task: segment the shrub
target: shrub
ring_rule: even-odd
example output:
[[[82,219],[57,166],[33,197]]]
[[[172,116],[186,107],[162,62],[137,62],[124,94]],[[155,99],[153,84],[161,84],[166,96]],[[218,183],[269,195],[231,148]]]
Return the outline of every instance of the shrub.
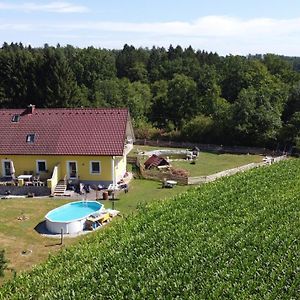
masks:
[[[4,275],[4,271],[7,267],[7,262],[8,262],[5,258],[5,250],[0,250],[0,277],[3,277]]]
[[[154,139],[160,136],[161,134],[161,130],[157,128],[154,127],[150,124],[145,121],[139,121],[135,124],[134,128],[135,136],[137,139],[150,139],[148,140]]]

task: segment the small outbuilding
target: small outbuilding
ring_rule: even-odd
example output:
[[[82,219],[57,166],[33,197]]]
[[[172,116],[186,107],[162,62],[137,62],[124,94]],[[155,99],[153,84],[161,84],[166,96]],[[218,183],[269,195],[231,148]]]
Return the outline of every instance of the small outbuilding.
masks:
[[[146,169],[150,169],[154,167],[169,166],[169,162],[165,158],[157,156],[158,155],[154,154],[152,156],[148,158],[148,159],[144,164],[144,165]]]

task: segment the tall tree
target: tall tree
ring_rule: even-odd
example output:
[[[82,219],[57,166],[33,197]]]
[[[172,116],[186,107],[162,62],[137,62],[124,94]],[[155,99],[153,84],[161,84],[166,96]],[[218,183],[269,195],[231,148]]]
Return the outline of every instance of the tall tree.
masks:
[[[56,51],[50,47],[44,49],[43,55],[43,61],[41,66],[39,80],[39,84],[41,91],[41,101],[40,106],[47,107],[73,107],[78,105],[78,98],[76,98],[77,92],[78,91],[77,86],[74,75],[62,51]]]
[[[181,74],[176,74],[173,79],[169,82],[168,91],[168,99],[171,103],[170,107],[172,107],[167,113],[177,129],[180,129],[185,121],[191,120],[193,117],[197,115],[200,110],[200,101],[197,90],[197,86],[194,80],[191,78]]]

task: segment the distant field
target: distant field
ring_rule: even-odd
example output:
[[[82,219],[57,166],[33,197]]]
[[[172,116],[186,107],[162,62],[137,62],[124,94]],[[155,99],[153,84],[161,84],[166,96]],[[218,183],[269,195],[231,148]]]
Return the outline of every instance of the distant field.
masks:
[[[203,299],[299,299],[300,289],[300,277],[299,273],[300,259],[300,223],[299,219],[300,207],[300,160],[288,160],[267,167],[263,167],[222,179],[190,190],[170,200],[154,202],[148,206],[140,207],[138,215],[130,215],[106,230],[100,231],[83,240],[80,244],[63,251],[29,273],[25,273],[17,277],[15,281],[4,286],[0,291],[3,299],[167,299]]]

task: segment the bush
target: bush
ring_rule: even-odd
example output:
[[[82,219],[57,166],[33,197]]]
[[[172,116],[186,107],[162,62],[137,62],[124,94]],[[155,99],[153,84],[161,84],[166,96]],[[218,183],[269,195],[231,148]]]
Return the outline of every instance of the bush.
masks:
[[[0,277],[3,277],[4,275],[4,271],[7,267],[7,262],[8,262],[5,258],[5,250],[0,250]]]
[[[207,116],[201,115],[199,115],[184,125],[181,132],[183,139],[194,142],[198,142],[203,143],[210,142],[210,138],[213,130],[213,125],[214,123],[212,118]]]
[[[149,140],[154,139],[160,136],[161,134],[161,130],[152,126],[152,125],[144,121],[139,121],[135,124],[134,128],[135,136],[138,139],[147,139]]]

